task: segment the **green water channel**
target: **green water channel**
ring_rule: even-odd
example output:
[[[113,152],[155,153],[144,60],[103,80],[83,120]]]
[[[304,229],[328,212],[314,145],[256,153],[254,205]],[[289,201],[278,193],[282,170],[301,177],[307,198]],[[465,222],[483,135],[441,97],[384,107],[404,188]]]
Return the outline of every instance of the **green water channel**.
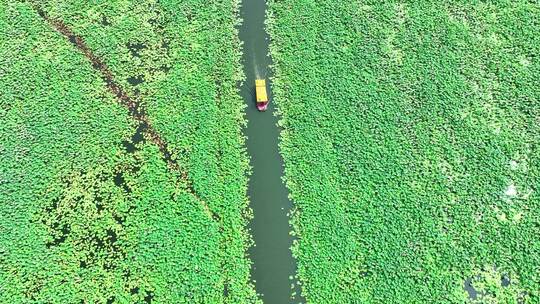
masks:
[[[242,0],[241,16],[243,23],[239,30],[240,38],[243,42],[243,61],[246,80],[241,87],[241,94],[247,104],[246,113],[248,121],[247,127],[244,131],[247,136],[247,150],[251,158],[252,174],[250,178],[248,193],[254,214],[250,227],[255,244],[248,252],[253,263],[252,274],[257,292],[262,295],[263,302],[268,304],[305,303],[301,298],[299,287],[295,279],[290,279],[296,275],[296,262],[292,255],[290,248],[293,240],[289,233],[291,229],[287,213],[291,210],[292,205],[288,198],[288,191],[281,179],[283,174],[283,162],[278,150],[279,136],[279,129],[277,125],[277,119],[274,115],[274,105],[270,88],[270,70],[271,60],[268,55],[269,38],[266,32],[264,23],[266,6],[265,0]],[[263,78],[267,81],[270,103],[267,112],[259,112],[256,107],[255,98],[255,78]]]

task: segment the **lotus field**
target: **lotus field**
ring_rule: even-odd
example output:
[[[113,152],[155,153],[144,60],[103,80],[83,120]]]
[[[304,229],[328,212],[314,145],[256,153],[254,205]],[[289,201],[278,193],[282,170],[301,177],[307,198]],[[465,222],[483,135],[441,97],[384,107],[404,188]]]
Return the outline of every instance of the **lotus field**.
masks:
[[[250,263],[245,252],[251,241],[245,227],[249,218],[246,193],[248,162],[241,133],[243,102],[237,94],[236,84],[241,79],[240,46],[235,30],[238,5],[235,1],[144,1],[0,1],[0,225],[0,303],[252,303],[258,300],[249,278]]]
[[[278,115],[281,134],[279,145],[285,169],[283,178],[293,205],[290,219],[297,273],[278,282],[295,293],[297,280],[307,304],[394,303],[540,303],[540,2],[532,1],[267,0],[266,23],[273,66],[250,66],[241,60],[243,42],[239,38],[241,0],[121,0],[113,1],[95,0],[0,0],[0,303],[272,303],[259,292],[278,287],[275,274],[256,273],[262,280],[251,279],[258,262],[270,269],[289,265],[254,259],[249,254],[253,241],[249,225],[253,216],[247,194],[249,172],[258,170],[261,185],[272,159],[260,154],[268,166],[250,167],[245,145],[245,106],[255,107],[254,100],[240,98],[239,88],[244,79],[243,69],[267,75],[271,72],[270,110],[253,115]],[[279,221],[268,220],[268,231],[283,231]],[[280,213],[287,222],[287,209]]]
[[[275,63],[274,94],[281,116],[282,135],[281,150],[285,161],[286,181],[296,208],[291,221],[298,240],[293,249],[299,265],[299,276],[307,303],[540,303],[540,80],[540,4],[535,1],[414,1],[270,0],[269,31],[272,39],[271,54]]]

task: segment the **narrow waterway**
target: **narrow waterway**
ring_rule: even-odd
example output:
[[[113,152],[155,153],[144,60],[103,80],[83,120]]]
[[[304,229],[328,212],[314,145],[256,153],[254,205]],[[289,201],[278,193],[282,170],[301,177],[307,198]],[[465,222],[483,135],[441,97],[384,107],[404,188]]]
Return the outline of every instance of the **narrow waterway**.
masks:
[[[279,130],[277,126],[277,118],[273,115],[274,109],[269,80],[271,59],[267,56],[269,39],[264,26],[266,4],[265,0],[243,0],[241,11],[243,23],[240,29],[240,39],[244,42],[243,49],[243,61],[246,80],[241,89],[241,94],[247,105],[246,111],[248,122],[247,127],[244,131],[247,136],[247,150],[251,158],[252,174],[250,178],[248,193],[254,214],[250,228],[256,245],[248,251],[253,262],[252,274],[257,292],[261,295],[265,304],[306,303],[300,296],[300,290],[294,278],[296,271],[296,262],[292,255],[290,248],[293,240],[289,233],[291,228],[287,214],[293,205],[288,199],[288,192],[281,178],[283,174],[283,163],[278,149],[279,137]],[[258,112],[255,102],[255,90],[254,86],[256,78],[264,78],[268,83],[268,90],[270,103],[267,112]]]

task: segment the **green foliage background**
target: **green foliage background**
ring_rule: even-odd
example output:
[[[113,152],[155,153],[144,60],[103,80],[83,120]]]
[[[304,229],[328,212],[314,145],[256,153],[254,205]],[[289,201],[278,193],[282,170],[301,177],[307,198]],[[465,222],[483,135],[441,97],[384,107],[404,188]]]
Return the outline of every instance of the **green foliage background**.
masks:
[[[540,298],[540,107],[540,22],[540,4],[536,1],[415,1],[271,0],[268,25],[272,40],[271,51],[275,65],[274,93],[283,126],[281,149],[285,162],[287,184],[296,207],[292,221],[299,240],[292,249],[299,263],[299,273],[307,303],[540,303]],[[470,299],[464,287],[468,278],[478,295]],[[510,285],[502,287],[501,277],[509,278]]]
[[[244,252],[251,241],[244,228],[250,215],[247,208],[246,187],[248,165],[240,129],[245,123],[242,117],[243,102],[237,93],[236,84],[241,78],[239,44],[236,31],[237,1],[171,1],[35,1],[53,19],[65,22],[111,70],[116,80],[135,99],[140,100],[153,126],[167,142],[174,158],[186,171],[195,191],[219,217],[218,222],[208,216],[199,200],[186,190],[186,181],[179,172],[169,170],[157,147],[149,141],[135,140],[134,151],[125,151],[137,133],[137,125],[109,91],[100,75],[83,55],[64,37],[49,26],[26,1],[0,1],[0,191],[0,303],[248,303],[258,301],[249,279],[249,262]]]

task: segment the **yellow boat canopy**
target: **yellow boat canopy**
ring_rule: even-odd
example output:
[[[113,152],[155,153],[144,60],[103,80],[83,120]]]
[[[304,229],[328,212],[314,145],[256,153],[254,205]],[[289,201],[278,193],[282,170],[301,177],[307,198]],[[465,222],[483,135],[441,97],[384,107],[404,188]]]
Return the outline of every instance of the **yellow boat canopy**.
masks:
[[[257,79],[255,80],[256,88],[256,96],[257,102],[267,102],[268,100],[266,88],[266,83],[264,79]]]

